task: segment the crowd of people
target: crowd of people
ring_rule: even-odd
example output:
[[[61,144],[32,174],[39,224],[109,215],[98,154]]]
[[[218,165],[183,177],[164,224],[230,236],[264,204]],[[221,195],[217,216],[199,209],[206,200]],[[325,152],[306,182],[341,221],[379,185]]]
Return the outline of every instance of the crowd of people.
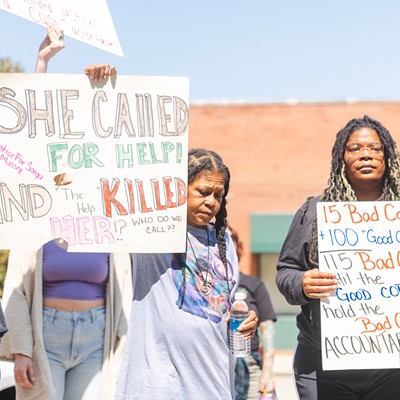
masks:
[[[228,337],[229,309],[239,281],[238,261],[233,243],[226,231],[227,219],[226,199],[230,183],[230,172],[220,156],[213,151],[199,148],[190,150],[188,162],[187,217],[186,252],[177,254],[79,253],[67,251],[68,243],[61,237],[46,243],[37,251],[10,251],[2,301],[7,328],[0,344],[0,358],[14,361],[17,399],[85,400],[102,399],[152,399],[156,397],[183,399],[235,398],[233,357],[229,352]],[[46,73],[50,59],[65,47],[63,32],[56,24],[48,27],[47,35],[39,48],[36,73]],[[93,81],[105,79],[116,73],[116,69],[105,64],[94,64],[85,68],[85,74]],[[254,336],[258,325],[258,317],[253,309],[238,330],[249,340]],[[210,343],[210,350],[206,350],[204,343]]]
[[[11,251],[0,313],[0,358],[14,362],[17,399],[85,400],[102,399],[128,400],[141,399],[259,399],[261,393],[268,392],[277,398],[274,371],[274,324],[277,318],[269,293],[263,281],[240,271],[239,266],[243,248],[238,232],[228,224],[227,198],[230,186],[230,171],[220,155],[210,149],[196,148],[188,151],[187,220],[186,248],[184,253],[68,253],[68,243],[59,237],[45,244],[37,251]],[[338,133],[332,150],[331,171],[327,186],[319,196],[309,197],[296,213],[280,253],[277,267],[276,284],[289,303],[302,306],[297,321],[299,333],[293,368],[297,392],[301,400],[348,400],[397,399],[400,386],[400,369],[326,370],[322,369],[320,300],[334,295],[339,284],[336,273],[319,271],[316,206],[318,202],[369,201],[398,201],[400,194],[400,160],[396,144],[388,130],[378,121],[366,116],[350,120]],[[250,313],[239,329],[240,333],[252,342],[250,356],[234,358],[229,351],[228,332],[230,307],[236,291],[245,291]],[[39,49],[36,72],[46,74],[49,60],[65,47],[63,31],[56,24],[48,27],[47,34]],[[116,69],[106,64],[92,64],[84,70],[91,81],[103,80],[117,73]]]

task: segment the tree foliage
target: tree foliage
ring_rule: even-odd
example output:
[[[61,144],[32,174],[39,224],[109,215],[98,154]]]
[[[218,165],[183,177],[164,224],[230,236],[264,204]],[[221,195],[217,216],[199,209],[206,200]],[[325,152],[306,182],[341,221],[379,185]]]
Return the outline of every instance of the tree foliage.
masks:
[[[22,67],[17,63],[12,62],[9,58],[0,58],[0,73],[17,73],[24,72],[22,68]]]
[[[7,269],[8,256],[9,252],[8,250],[0,250],[0,297],[2,296],[3,290],[4,281]]]
[[[16,73],[23,72],[23,70],[18,63],[14,63],[8,58],[0,58],[0,73]],[[4,279],[6,274],[7,268],[8,257],[9,251],[5,250],[0,250],[0,298],[2,295],[3,291]]]

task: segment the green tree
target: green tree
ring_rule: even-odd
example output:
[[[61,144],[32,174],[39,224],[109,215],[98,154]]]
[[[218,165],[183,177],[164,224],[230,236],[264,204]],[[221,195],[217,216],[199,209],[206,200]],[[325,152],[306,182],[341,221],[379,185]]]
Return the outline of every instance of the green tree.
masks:
[[[14,63],[8,58],[0,58],[0,73],[15,73],[24,72],[22,68],[18,63]]]
[[[0,250],[0,297],[2,296],[3,292],[3,286],[6,273],[7,269],[8,256],[9,252],[8,250]]]
[[[0,73],[13,73],[24,72],[18,63],[14,63],[8,58],[0,58]],[[3,291],[4,279],[6,274],[7,268],[8,257],[9,251],[5,250],[0,250],[0,298],[2,295]]]

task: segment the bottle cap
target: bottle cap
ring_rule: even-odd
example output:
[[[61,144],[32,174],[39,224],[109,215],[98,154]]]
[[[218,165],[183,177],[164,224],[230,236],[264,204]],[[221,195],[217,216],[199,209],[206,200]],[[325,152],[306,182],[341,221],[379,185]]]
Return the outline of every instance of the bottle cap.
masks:
[[[247,294],[243,291],[239,291],[237,292],[236,292],[234,297],[236,301],[237,300],[245,300],[247,296]]]

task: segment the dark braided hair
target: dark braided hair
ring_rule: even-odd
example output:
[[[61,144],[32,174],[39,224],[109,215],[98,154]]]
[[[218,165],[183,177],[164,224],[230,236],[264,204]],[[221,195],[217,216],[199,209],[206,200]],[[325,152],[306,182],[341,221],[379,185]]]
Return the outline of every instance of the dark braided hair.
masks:
[[[236,248],[236,253],[238,258],[238,262],[240,262],[244,252],[244,246],[242,241],[239,236],[238,232],[228,223],[227,228],[230,235]]]
[[[388,130],[379,122],[365,115],[363,118],[353,119],[349,121],[345,127],[338,132],[332,151],[332,156],[330,177],[328,181],[328,185],[324,190],[320,201],[325,202],[352,201],[356,201],[357,199],[354,191],[346,176],[344,158],[345,147],[349,138],[354,132],[363,128],[368,128],[372,129],[376,132],[384,146],[385,168],[383,191],[381,199],[384,201],[396,201],[400,199],[400,166],[399,155],[396,144]],[[313,223],[310,247],[309,260],[313,268],[318,266],[317,220],[315,219]]]
[[[227,225],[227,219],[226,198],[229,192],[230,180],[230,173],[228,168],[224,163],[221,157],[214,151],[201,148],[196,148],[189,150],[188,157],[188,186],[202,174],[209,172],[214,172],[219,173],[224,176],[224,194],[222,198],[220,208],[215,217],[215,223],[216,235],[219,253],[222,262],[225,268],[226,279],[228,290],[229,292],[229,281],[228,266],[226,256],[226,250],[225,233]],[[186,253],[183,253],[178,257],[182,272],[183,284],[182,296],[180,308],[183,308],[184,297],[186,286],[186,276],[185,272],[186,266]]]

